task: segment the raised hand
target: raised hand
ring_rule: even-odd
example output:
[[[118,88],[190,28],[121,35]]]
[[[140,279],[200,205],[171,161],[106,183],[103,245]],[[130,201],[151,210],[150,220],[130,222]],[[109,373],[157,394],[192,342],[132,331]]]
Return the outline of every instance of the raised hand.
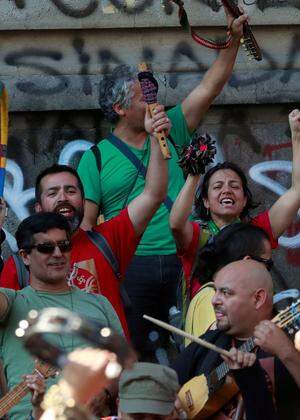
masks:
[[[300,110],[298,109],[294,109],[289,115],[289,122],[292,133],[293,134],[300,134]]]
[[[225,7],[224,7],[227,20],[227,24],[228,28],[230,31],[233,38],[238,39],[242,37],[243,35],[243,25],[244,23],[249,21],[249,18],[239,6],[239,8],[243,14],[237,18],[231,15],[230,11]]]
[[[151,117],[148,107],[147,107],[145,115],[145,127],[146,131],[150,134],[153,134],[157,132],[165,131],[167,137],[171,129],[171,123],[164,109],[164,106],[160,104],[156,106],[153,117]]]

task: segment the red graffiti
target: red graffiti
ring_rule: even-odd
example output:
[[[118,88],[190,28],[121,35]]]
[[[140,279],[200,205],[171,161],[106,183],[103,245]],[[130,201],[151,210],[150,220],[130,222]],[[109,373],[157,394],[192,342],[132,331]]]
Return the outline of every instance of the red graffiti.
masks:
[[[284,148],[290,148],[292,144],[290,140],[289,142],[283,143],[277,145],[272,144],[268,144],[264,147],[263,152],[263,156],[269,159],[271,159],[274,152]]]

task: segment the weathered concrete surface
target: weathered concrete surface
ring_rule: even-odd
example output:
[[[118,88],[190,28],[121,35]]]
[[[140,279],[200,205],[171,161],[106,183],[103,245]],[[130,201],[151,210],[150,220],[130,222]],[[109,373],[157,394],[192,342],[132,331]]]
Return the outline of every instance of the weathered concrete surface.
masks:
[[[5,30],[36,29],[68,29],[107,28],[130,28],[165,27],[178,26],[177,7],[173,7],[173,12],[169,14],[169,8],[162,8],[162,2],[157,0],[117,0],[113,1],[107,0],[2,0],[2,12],[0,18],[0,29]],[[254,25],[274,25],[291,24],[298,25],[300,20],[300,8],[298,0],[241,0],[240,3],[251,17]],[[224,13],[218,1],[214,0],[185,0],[185,7],[192,25],[199,26],[217,26],[225,24]],[[123,4],[132,5],[133,9],[127,6],[125,14]],[[113,4],[119,6],[114,8]]]
[[[100,76],[89,76],[65,75],[63,76],[40,76],[20,77],[17,82],[10,77],[2,77],[2,82],[9,86],[10,100],[10,111],[16,111],[62,110],[83,109],[98,109],[98,87]],[[215,104],[244,104],[247,96],[247,104],[280,103],[297,102],[300,94],[300,72],[294,72],[279,70],[265,71],[249,72],[239,72],[237,77],[233,78],[223,91],[221,95],[215,100]],[[165,84],[161,83],[159,100],[170,107],[182,100],[203,77],[204,72],[197,72],[197,74],[178,74],[175,78],[173,74],[159,74],[160,81],[165,77]],[[169,87],[176,81],[177,86],[182,86],[181,90]],[[290,80],[284,85],[281,80],[286,77]]]
[[[5,191],[5,197],[10,207],[6,229],[13,234],[18,223],[32,211],[34,180],[41,169],[55,162],[68,163],[76,166],[83,151],[103,137],[110,127],[103,122],[99,111],[66,111],[56,112],[12,113],[8,154],[9,159],[7,167],[8,173]],[[240,165],[246,174],[258,164],[264,163],[261,174],[269,177],[272,187],[288,188],[291,181],[290,173],[285,169],[291,160],[291,146],[287,115],[294,105],[215,106],[207,113],[200,130],[209,132],[217,141],[219,153],[219,160],[229,159]],[[296,221],[288,232],[283,246],[274,254],[277,271],[276,279],[279,286],[299,287],[300,243],[299,231],[300,223]],[[262,176],[258,183],[249,176],[251,189],[257,202],[261,203],[259,210],[269,208],[279,195],[268,185],[266,187]],[[273,165],[272,171],[268,171],[268,165]]]
[[[167,105],[172,105],[183,99],[186,95],[198,82],[216,57],[215,51],[206,49],[192,41],[190,37],[179,29],[147,30],[120,30],[50,31],[24,31],[15,33],[7,32],[2,35],[0,58],[1,80],[7,85],[10,96],[10,111],[62,110],[75,109],[94,109],[98,107],[98,84],[102,74],[107,72],[116,65],[124,63],[137,67],[140,61],[149,61],[160,83],[160,99]],[[241,47],[235,68],[234,76],[217,101],[217,104],[296,102],[300,96],[299,70],[300,64],[300,32],[299,27],[281,27],[280,31],[273,27],[256,27],[256,36],[263,50],[264,60],[260,63],[250,59]],[[210,38],[224,35],[221,29],[209,28],[203,34]]]
[[[159,0],[126,0],[138,8],[138,13],[133,14],[112,8],[112,4],[120,5],[122,0],[2,0],[0,22],[1,49],[0,54],[0,79],[6,83],[10,97],[10,130],[5,197],[10,207],[6,228],[10,246],[14,247],[12,235],[18,223],[32,211],[34,179],[41,169],[55,162],[77,164],[81,154],[94,142],[102,138],[108,129],[98,110],[98,84],[103,74],[109,72],[115,65],[124,63],[136,66],[141,60],[150,63],[160,83],[160,101],[170,106],[183,99],[198,82],[217,54],[198,45],[178,25],[176,7],[170,15],[164,11]],[[263,51],[264,60],[260,63],[249,61],[244,52],[240,51],[233,76],[202,124],[201,130],[210,132],[218,143],[218,160],[231,159],[252,175],[251,187],[257,200],[262,203],[262,208],[268,208],[290,184],[291,147],[287,119],[288,112],[300,103],[300,0],[240,0],[252,19],[254,33]],[[300,224],[297,220],[281,241],[282,247],[275,253],[278,285],[299,287],[300,245]],[[185,4],[189,17],[201,35],[214,39],[224,37],[224,13],[217,0],[186,0]]]

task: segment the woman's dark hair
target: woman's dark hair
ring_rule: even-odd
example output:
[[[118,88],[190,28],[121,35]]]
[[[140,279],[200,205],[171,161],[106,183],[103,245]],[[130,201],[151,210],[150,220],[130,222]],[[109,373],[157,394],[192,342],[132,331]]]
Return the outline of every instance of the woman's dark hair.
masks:
[[[198,250],[192,275],[198,278],[202,284],[210,280],[213,274],[222,267],[230,263],[243,259],[245,256],[256,257],[260,258],[265,249],[264,245],[264,241],[270,241],[268,234],[264,230],[257,226],[247,223],[234,223],[223,228],[219,233],[209,240],[207,244],[202,248]]]
[[[246,177],[244,173],[241,168],[237,165],[228,161],[222,162],[224,163],[219,163],[207,171],[203,179],[202,185],[199,188],[196,193],[195,202],[195,208],[194,212],[196,216],[202,220],[210,220],[210,214],[204,205],[203,198],[207,199],[208,195],[209,181],[213,174],[220,170],[229,169],[235,172],[239,176],[241,180],[244,193],[247,199],[246,204],[241,214],[240,213],[240,218],[242,219],[248,216],[250,210],[255,208],[259,205],[253,202],[252,194],[248,186],[248,182]]]
[[[66,218],[58,213],[48,212],[41,212],[30,216],[23,220],[18,227],[15,235],[18,247],[20,249],[30,250],[34,244],[34,240],[33,236],[38,233],[46,233],[48,230],[57,228],[65,231],[69,240],[71,237],[71,231],[70,226]]]

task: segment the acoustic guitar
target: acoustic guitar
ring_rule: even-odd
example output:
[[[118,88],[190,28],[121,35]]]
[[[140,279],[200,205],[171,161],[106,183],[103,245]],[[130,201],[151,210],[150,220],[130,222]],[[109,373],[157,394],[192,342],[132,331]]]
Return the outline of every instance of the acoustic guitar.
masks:
[[[246,21],[243,26],[243,38],[240,40],[250,57],[251,55],[255,60],[260,61],[262,60],[262,54],[260,48],[258,44],[248,23]],[[230,12],[236,19],[243,14],[242,13],[239,8],[233,0],[221,0],[223,4]]]
[[[0,399],[0,418],[6,414],[6,413],[23,399],[26,394],[30,392],[30,389],[28,388],[25,380],[23,380]],[[54,377],[58,370],[45,363],[40,361],[36,361],[35,368],[33,374],[36,373],[43,376],[45,380],[50,377]]]
[[[209,417],[216,413],[239,392],[238,388],[233,379],[228,375],[229,369],[228,363],[223,362],[207,376],[204,374],[195,377],[186,383],[179,391],[179,398],[183,407],[187,414],[189,419],[204,419]],[[300,328],[300,299],[282,311],[272,319],[275,324],[286,331],[290,335],[294,335]],[[252,351],[256,346],[253,338],[249,338],[244,344],[239,347],[239,350],[246,352]]]

